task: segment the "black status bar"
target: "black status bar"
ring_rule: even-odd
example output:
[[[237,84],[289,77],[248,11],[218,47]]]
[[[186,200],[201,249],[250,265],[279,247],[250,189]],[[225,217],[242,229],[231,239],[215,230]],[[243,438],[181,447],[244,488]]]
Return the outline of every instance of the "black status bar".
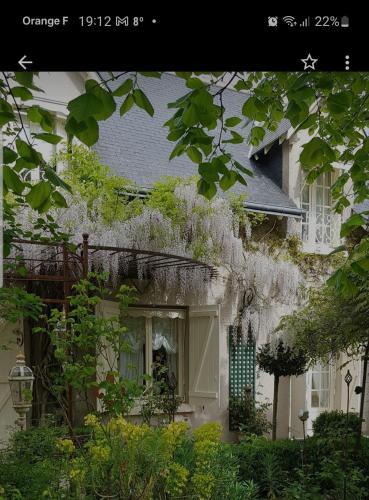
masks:
[[[4,40],[13,40],[4,46],[0,58],[1,70],[63,71],[114,70],[129,68],[164,70],[172,69],[213,71],[218,70],[281,71],[369,71],[369,59],[363,50],[362,35],[367,31],[365,17],[347,12],[332,11],[296,15],[292,12],[279,14],[273,11],[260,13],[235,12],[213,9],[207,13],[195,14],[188,12],[142,12],[126,13],[123,8],[118,12],[98,10],[86,14],[60,12],[56,15],[46,14],[46,8],[40,13],[24,12],[0,17],[0,27]]]

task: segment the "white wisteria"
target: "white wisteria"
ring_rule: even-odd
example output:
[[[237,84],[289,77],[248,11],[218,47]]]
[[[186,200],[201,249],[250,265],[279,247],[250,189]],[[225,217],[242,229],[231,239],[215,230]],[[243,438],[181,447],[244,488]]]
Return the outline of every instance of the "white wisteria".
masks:
[[[89,244],[160,252],[197,259],[225,269],[227,276],[218,279],[228,280],[235,303],[247,287],[253,290],[254,298],[250,307],[245,309],[240,320],[246,337],[250,325],[254,336],[265,341],[277,325],[281,310],[287,312],[297,305],[303,277],[297,266],[290,261],[274,258],[263,250],[248,251],[238,233],[239,223],[227,199],[218,196],[210,202],[197,194],[195,183],[176,186],[174,194],[184,215],[184,224],[175,224],[169,217],[162,214],[159,209],[144,205],[140,214],[123,221],[115,221],[109,225],[104,222],[97,207],[102,205],[96,202],[91,208],[79,198],[69,197],[67,208],[53,210],[51,214],[63,232],[70,234],[70,242],[77,244],[81,243],[83,233],[89,233]],[[190,295],[196,300],[206,302],[208,290],[203,269],[179,268],[172,266],[151,270],[154,293],[174,297],[179,302]],[[117,284],[127,264],[123,254],[116,253],[108,257],[102,252],[92,253],[89,264],[91,268],[108,272],[113,283]],[[26,258],[40,258],[40,251],[45,258],[54,250],[45,246],[41,251],[39,245],[23,245],[21,253]],[[37,219],[37,213],[21,212],[18,217],[24,229],[32,229]],[[138,279],[148,278],[147,260],[137,260]],[[251,225],[246,221],[245,236],[251,237]]]

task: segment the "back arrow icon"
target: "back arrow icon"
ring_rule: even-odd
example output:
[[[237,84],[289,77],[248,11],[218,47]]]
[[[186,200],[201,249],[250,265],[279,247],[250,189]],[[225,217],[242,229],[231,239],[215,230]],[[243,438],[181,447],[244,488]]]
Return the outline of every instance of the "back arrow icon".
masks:
[[[24,55],[18,62],[19,65],[25,70],[27,69],[26,64],[33,64],[33,61],[27,61],[26,58],[28,56]]]

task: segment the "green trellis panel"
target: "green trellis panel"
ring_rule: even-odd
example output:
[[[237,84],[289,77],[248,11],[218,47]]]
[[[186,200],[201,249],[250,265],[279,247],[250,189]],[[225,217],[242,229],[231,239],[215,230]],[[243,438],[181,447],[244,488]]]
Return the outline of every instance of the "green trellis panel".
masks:
[[[232,334],[236,327],[230,325],[229,330],[229,397],[242,397],[245,386],[248,385],[252,388],[253,393],[255,396],[255,343],[244,343],[241,338],[238,337],[235,343]]]

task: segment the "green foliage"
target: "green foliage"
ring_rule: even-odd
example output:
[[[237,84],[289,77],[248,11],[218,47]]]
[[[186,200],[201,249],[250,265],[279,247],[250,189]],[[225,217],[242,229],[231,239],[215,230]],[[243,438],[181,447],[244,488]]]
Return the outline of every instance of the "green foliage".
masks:
[[[13,434],[7,448],[0,451],[0,485],[4,490],[5,498],[10,500],[38,500],[44,497],[49,498],[45,492],[50,491],[61,491],[59,482],[62,476],[63,468],[63,462],[55,446],[56,440],[66,434],[66,429],[62,427],[43,426],[24,431],[19,431]],[[64,498],[55,496],[54,498]]]
[[[98,204],[97,209],[102,216],[107,225],[112,223],[115,220],[125,220],[140,213],[142,209],[142,203],[139,198],[130,199],[129,194],[134,195],[137,191],[137,187],[131,182],[123,177],[112,174],[109,167],[101,164],[96,153],[88,149],[82,145],[74,145],[74,146],[57,155],[56,160],[62,162],[65,166],[63,173],[63,177],[72,188],[75,195],[82,197],[87,203],[90,208],[94,205]]]
[[[54,144],[60,143],[61,137],[53,133],[54,127],[54,119],[51,113],[36,105],[25,107],[23,103],[33,98],[33,90],[41,91],[33,82],[36,74],[32,72],[3,72],[0,81],[0,126],[4,127],[3,133],[8,143],[3,149],[3,214],[6,227],[3,233],[4,255],[9,255],[13,239],[21,237],[30,237],[22,231],[16,219],[17,208],[26,206],[30,207],[41,214],[45,214],[53,206],[58,206],[58,201],[62,195],[59,191],[60,187],[59,178],[56,173],[51,177],[47,175],[48,164],[35,146],[35,141],[39,140]],[[31,134],[25,130],[21,109],[26,111],[29,122],[39,124],[43,132],[36,134]],[[29,172],[39,166],[41,179],[37,182],[31,183],[26,180]],[[41,215],[44,226],[48,227],[51,222],[53,237],[60,237],[52,221]],[[24,140],[18,136],[23,129],[24,135]],[[70,189],[65,183],[61,189]],[[31,236],[36,238],[37,234]]]
[[[0,290],[0,317],[5,319],[7,321],[14,323],[21,319],[30,318],[37,321],[43,310],[43,302],[39,297],[31,293],[26,292],[23,288],[15,287],[2,287]]]
[[[80,399],[88,403],[88,390],[94,389],[103,406],[104,411],[111,415],[122,414],[127,414],[134,404],[135,399],[142,393],[142,380],[134,380],[122,379],[117,369],[115,360],[119,358],[120,352],[129,352],[130,347],[124,336],[126,330],[121,324],[121,316],[127,308],[135,299],[133,289],[125,285],[121,286],[115,297],[119,302],[120,315],[108,317],[98,313],[97,308],[103,299],[111,296],[112,292],[105,287],[106,276],[90,272],[88,279],[82,280],[73,287],[74,294],[70,299],[70,312],[66,315],[57,309],[53,309],[49,318],[46,318],[48,331],[54,350],[55,357],[60,363],[62,367],[62,372],[56,375],[52,385],[56,395],[62,394],[68,384],[78,392]],[[35,335],[44,329],[35,327],[34,331]]]
[[[240,477],[241,481],[246,482],[252,481],[258,486],[260,498],[271,498],[320,500],[334,498],[342,498],[344,470],[343,465],[344,456],[343,449],[345,440],[329,437],[325,439],[314,437],[303,442],[294,440],[280,440],[273,442],[260,437],[243,441],[237,448]],[[369,457],[369,445],[366,439],[362,439],[362,445],[361,450],[357,455],[353,453],[353,440],[349,441],[349,457],[347,483],[348,498],[354,498],[365,499],[368,480],[367,468]],[[302,449],[304,458],[304,465],[302,465]]]
[[[260,347],[257,353],[256,359],[259,366],[265,372],[278,377],[287,376],[297,376],[303,374],[307,368],[307,358],[303,351],[299,349],[295,349],[285,344],[280,340],[274,348],[269,342]]]
[[[327,411],[320,413],[313,423],[314,436],[323,437],[344,438],[346,435],[346,426],[348,431],[348,435],[357,435],[360,425],[360,417],[355,413],[350,412],[348,415],[348,427],[347,424],[347,417],[345,412],[336,410],[334,411]]]
[[[348,296],[326,285],[320,288],[310,289],[308,293],[308,301],[306,306],[294,312],[290,315],[283,317],[277,328],[292,339],[295,345],[306,353],[312,364],[320,361],[325,362],[344,351],[351,355],[359,355],[369,340],[369,332],[366,319],[369,309],[369,297],[367,280],[363,277],[351,276],[356,291],[353,295]]]
[[[268,403],[258,403],[255,401],[250,388],[245,387],[242,398],[234,396],[229,399],[229,424],[230,430],[238,431],[246,435],[254,435],[259,436],[270,431],[270,424],[267,417],[267,412],[270,406]]]

